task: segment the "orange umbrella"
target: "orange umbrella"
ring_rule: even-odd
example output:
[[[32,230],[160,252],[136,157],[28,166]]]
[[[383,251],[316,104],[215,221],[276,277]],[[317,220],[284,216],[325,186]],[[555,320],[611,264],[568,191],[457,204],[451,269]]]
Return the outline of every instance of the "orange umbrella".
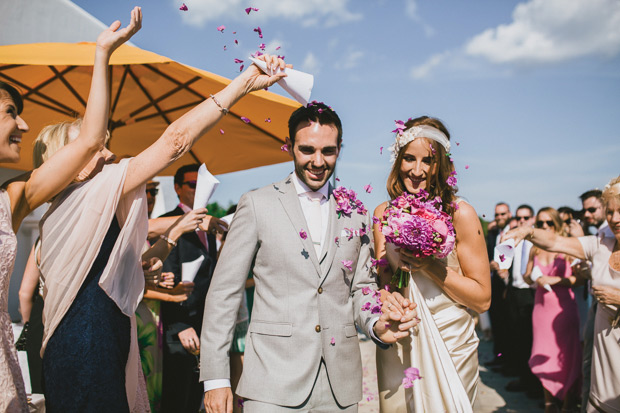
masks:
[[[157,139],[169,124],[191,108],[226,86],[231,81],[220,76],[176,62],[168,58],[128,45],[122,45],[112,56],[110,64],[111,81],[110,148],[117,156],[136,155]],[[25,170],[32,169],[32,143],[44,125],[74,118],[83,114],[90,85],[95,48],[95,43],[38,43],[4,46],[0,46],[0,79],[11,83],[21,89],[25,102],[22,116],[30,126],[30,132],[24,135],[21,161],[17,164],[0,164],[1,167]],[[287,135],[287,119],[300,104],[292,100],[266,91],[258,91],[247,96],[237,103],[225,117],[195,145],[191,151],[162,173],[171,175],[179,166],[190,163],[205,163],[212,174],[220,174],[288,161],[290,157],[280,149]]]

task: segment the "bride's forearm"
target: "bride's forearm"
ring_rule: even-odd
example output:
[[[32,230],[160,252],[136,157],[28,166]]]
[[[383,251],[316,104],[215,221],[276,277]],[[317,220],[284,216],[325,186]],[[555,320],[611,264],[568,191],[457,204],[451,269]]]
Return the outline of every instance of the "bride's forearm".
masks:
[[[487,311],[490,305],[490,299],[484,290],[484,286],[474,279],[463,275],[449,267],[446,267],[445,278],[442,280],[435,276],[437,282],[447,295],[455,301],[479,313]]]

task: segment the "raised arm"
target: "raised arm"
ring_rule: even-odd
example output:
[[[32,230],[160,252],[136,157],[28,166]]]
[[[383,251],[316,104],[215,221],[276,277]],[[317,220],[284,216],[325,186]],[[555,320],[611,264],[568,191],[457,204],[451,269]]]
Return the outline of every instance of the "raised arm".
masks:
[[[515,245],[525,239],[541,249],[551,252],[562,253],[580,259],[586,259],[584,250],[578,238],[570,237],[564,237],[556,234],[552,231],[546,231],[542,229],[537,229],[529,227],[522,227],[511,230],[502,237],[502,242],[507,239],[511,238],[515,240]]]
[[[141,27],[142,15],[140,7],[132,9],[130,24],[119,31],[120,21],[116,21],[107,29],[100,34],[97,40],[91,85],[82,125],[78,136],[75,140],[63,147],[31,174],[25,182],[15,182],[24,186],[18,190],[18,199],[11,199],[13,208],[14,222],[18,227],[23,218],[36,208],[56,195],[69,184],[103,146],[106,138],[110,101],[110,91],[108,71],[108,66],[111,55],[118,47],[130,39]],[[9,195],[17,193],[9,189]]]
[[[124,187],[123,194],[127,194],[159,173],[190,150],[196,141],[215,125],[228,109],[244,96],[249,93],[270,86],[286,75],[282,72],[270,76],[263,74],[257,66],[253,64],[222,90],[204,101],[171,124],[157,141],[130,161]],[[284,61],[274,56],[264,55],[260,57],[273,67],[286,68]]]

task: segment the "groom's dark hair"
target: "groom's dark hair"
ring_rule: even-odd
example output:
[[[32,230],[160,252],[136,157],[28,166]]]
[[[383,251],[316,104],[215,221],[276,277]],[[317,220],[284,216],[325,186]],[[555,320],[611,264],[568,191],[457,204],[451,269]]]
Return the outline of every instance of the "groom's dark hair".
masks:
[[[289,119],[288,125],[289,131],[289,137],[292,146],[294,146],[295,138],[295,134],[300,123],[305,122],[317,122],[322,125],[334,125],[337,129],[338,133],[337,142],[339,147],[341,146],[342,138],[342,126],[340,118],[332,108],[322,102],[313,101],[299,108],[293,112]]]

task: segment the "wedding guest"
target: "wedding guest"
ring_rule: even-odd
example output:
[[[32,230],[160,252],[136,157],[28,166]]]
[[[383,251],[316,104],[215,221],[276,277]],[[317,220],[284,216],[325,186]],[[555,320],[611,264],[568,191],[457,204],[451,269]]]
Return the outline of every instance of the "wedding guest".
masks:
[[[574,238],[561,236],[552,231],[545,231],[541,229],[520,228],[507,234],[507,237],[514,238],[517,242],[523,239],[528,239],[537,247],[550,252],[567,255],[592,262],[592,293],[598,304],[594,326],[590,392],[586,408],[586,412],[620,411],[620,348],[618,344],[620,340],[619,316],[620,300],[620,177],[615,177],[605,188],[602,199],[609,230],[597,235]]]
[[[515,246],[513,263],[509,270],[506,301],[509,317],[509,367],[519,378],[508,383],[505,390],[512,391],[525,391],[530,395],[541,394],[540,384],[529,368],[528,362],[531,354],[533,336],[532,319],[536,289],[531,287],[524,278],[532,244],[526,241]],[[531,228],[535,221],[533,208],[526,203],[517,207],[515,214],[518,227],[526,226]]]
[[[73,180],[77,174],[101,148],[104,142],[108,114],[101,109],[109,103],[105,97],[108,93],[107,66],[111,55],[116,48],[131,37],[139,27],[139,21],[132,18],[132,23],[126,28],[119,30],[120,23],[116,22],[98,37],[92,81],[85,116],[83,131],[77,137],[46,164],[30,172],[4,183],[0,191],[0,256],[3,264],[0,268],[0,322],[3,326],[0,336],[0,381],[6,384],[0,394],[0,411],[10,410],[29,412],[22,377],[13,343],[13,338],[9,315],[7,311],[7,298],[10,275],[13,267],[16,249],[16,239],[15,234],[24,218],[33,210],[55,196]],[[23,101],[16,89],[0,81],[0,162],[19,162],[21,135],[29,130],[26,122],[19,116],[23,108]]]
[[[392,200],[405,193],[414,194],[429,193],[428,199],[441,199],[441,209],[451,216],[456,234],[456,242],[453,250],[445,259],[417,258],[404,248],[396,249],[394,244],[388,243],[378,223],[374,225],[375,248],[377,259],[387,259],[389,266],[378,267],[381,286],[388,284],[398,269],[409,271],[409,286],[401,290],[404,296],[417,304],[418,315],[421,320],[410,340],[396,343],[387,349],[377,349],[377,372],[381,411],[424,412],[434,411],[471,412],[477,393],[479,379],[478,368],[478,339],[469,309],[479,312],[488,310],[491,299],[491,283],[488,276],[489,266],[481,224],[473,207],[456,196],[456,185],[454,181],[454,166],[450,157],[450,134],[442,122],[435,118],[424,116],[405,122],[403,133],[398,133],[392,149],[394,162],[387,181],[387,190]],[[413,381],[411,390],[404,389],[402,371],[409,367],[416,367],[424,378]],[[506,225],[509,211],[507,205],[500,204],[498,211],[502,227]],[[375,209],[375,222],[381,221],[389,202],[384,202]]]
[[[508,223],[512,215],[508,204],[504,202],[498,202],[495,207],[495,218],[486,238],[487,253],[491,271],[491,280],[492,296],[491,305],[488,312],[491,323],[491,329],[493,337],[493,348],[494,358],[486,365],[502,367],[505,365],[505,355],[510,344],[508,339],[509,333],[508,319],[509,320],[508,310],[505,299],[506,291],[506,284],[507,280],[499,273],[499,265],[493,260],[494,256],[494,249],[502,235],[509,230]]]
[[[285,75],[281,72],[273,76],[264,75],[253,64],[222,90],[198,105],[171,124],[159,139],[135,157],[111,165],[114,155],[104,147],[78,175],[78,182],[68,186],[55,199],[41,222],[41,268],[46,288],[44,315],[46,321],[42,352],[46,393],[46,406],[49,411],[148,411],[146,393],[140,393],[139,375],[140,365],[138,356],[134,313],[144,291],[144,275],[139,257],[147,235],[145,183],[182,156],[245,94],[268,87]],[[285,68],[284,61],[265,54],[262,58],[269,65]],[[102,100],[101,114],[107,120],[109,100],[107,93]],[[68,137],[55,135],[52,139],[61,148]],[[142,17],[138,7],[132,15],[137,27]],[[149,263],[148,252],[142,258]]]
[[[558,412],[560,403],[563,411],[573,411],[578,399],[580,379],[580,370],[582,358],[579,336],[579,314],[572,287],[579,281],[572,273],[570,264],[573,258],[565,254],[550,252],[534,247],[531,252],[524,278],[526,282],[537,286],[534,308],[532,314],[533,338],[529,363],[532,372],[541,381],[544,391],[546,413]],[[536,217],[536,228],[561,236],[565,234],[559,214],[555,209],[548,207],[540,209]]]

